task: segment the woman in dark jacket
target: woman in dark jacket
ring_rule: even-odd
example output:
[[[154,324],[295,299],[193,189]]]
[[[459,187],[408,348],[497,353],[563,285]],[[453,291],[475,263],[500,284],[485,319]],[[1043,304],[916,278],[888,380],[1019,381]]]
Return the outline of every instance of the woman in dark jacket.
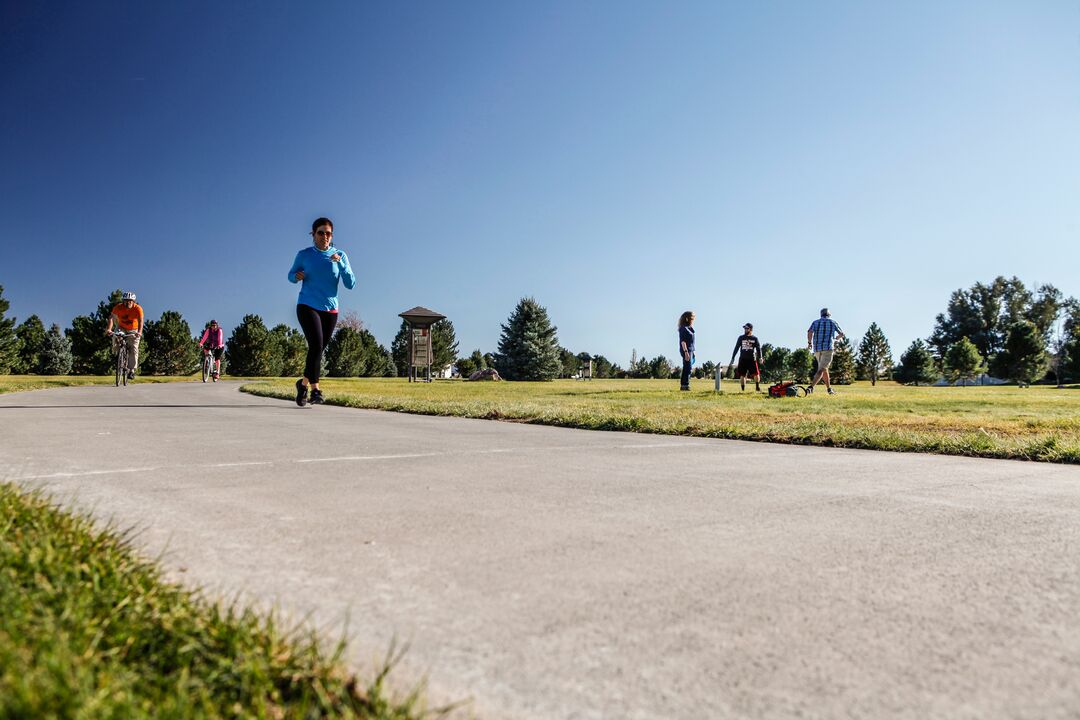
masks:
[[[680,378],[680,390],[688,391],[691,368],[694,361],[695,345],[695,333],[693,325],[696,316],[693,312],[688,310],[681,314],[678,324],[679,340],[679,350],[682,361],[682,370]]]

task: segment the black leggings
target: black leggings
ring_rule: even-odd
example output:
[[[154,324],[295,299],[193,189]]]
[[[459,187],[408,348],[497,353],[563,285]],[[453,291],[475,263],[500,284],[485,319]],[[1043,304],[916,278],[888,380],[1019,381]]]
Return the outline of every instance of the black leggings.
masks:
[[[311,383],[318,383],[320,378],[322,357],[323,353],[336,325],[338,314],[333,312],[317,310],[307,305],[297,304],[297,318],[307,341],[308,347],[304,376]]]

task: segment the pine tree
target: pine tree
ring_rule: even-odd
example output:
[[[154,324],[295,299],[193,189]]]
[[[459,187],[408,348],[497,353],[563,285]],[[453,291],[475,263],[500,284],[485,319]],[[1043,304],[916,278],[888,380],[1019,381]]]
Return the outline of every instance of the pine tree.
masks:
[[[951,346],[946,353],[944,361],[947,375],[951,382],[972,379],[980,373],[984,366],[984,361],[976,346],[965,336]]]
[[[856,377],[856,358],[849,340],[846,336],[836,343],[833,359],[829,369],[830,377],[830,383],[834,385],[838,384],[843,385],[851,384]]]
[[[457,340],[453,323],[448,319],[444,318],[433,323],[430,330],[432,347],[432,362],[433,372],[440,373],[452,365],[457,360],[457,356],[459,344]]]
[[[920,339],[916,339],[901,356],[899,365],[893,370],[893,379],[898,382],[906,384],[923,385],[931,384],[937,380],[939,375],[935,361],[929,347]]]
[[[409,323],[403,319],[398,331],[391,344],[391,353],[397,376],[402,377],[408,376],[409,366],[408,368],[409,345],[411,337],[411,331]]]
[[[681,371],[681,367],[675,367],[664,355],[659,355],[648,363],[649,369],[649,377],[656,379],[667,379],[671,377],[673,372]]]
[[[104,335],[112,309],[120,302],[122,294],[121,289],[115,289],[106,300],[99,303],[96,310],[90,316],[78,316],[73,319],[71,328],[64,331],[71,343],[71,351],[73,359],[72,370],[73,374],[105,375],[111,372],[113,365],[111,343]]]
[[[168,310],[163,312],[158,321],[146,321],[144,340],[146,347],[143,357],[142,366],[144,374],[175,375],[187,375],[195,372],[199,365],[200,358],[197,341],[193,338],[189,324],[178,311]]]
[[[382,376],[386,374],[388,353],[385,348],[378,344],[374,336],[366,330],[358,330],[353,327],[343,327],[336,331],[326,349],[326,361],[327,375],[333,377],[361,377]]]
[[[275,363],[275,347],[260,315],[250,314],[244,317],[242,321],[233,331],[226,344],[226,366],[228,374],[236,376],[263,377],[270,376],[280,362]]]
[[[1009,328],[1003,350],[994,358],[995,374],[1005,377],[1019,384],[1029,384],[1041,378],[1046,371],[1047,363],[1046,345],[1043,334],[1035,324],[1025,319],[1012,324]]]
[[[551,380],[558,376],[561,367],[557,334],[557,328],[550,323],[546,308],[541,306],[532,298],[523,298],[518,304],[506,324],[502,326],[495,366],[501,376],[508,380]]]
[[[889,343],[878,325],[874,322],[869,327],[858,348],[857,369],[862,376],[871,381],[872,385],[876,385],[877,380],[881,378],[888,378],[893,363]]]
[[[276,376],[283,377],[293,377],[302,375],[305,367],[307,349],[306,340],[301,332],[281,322],[270,331],[270,339],[275,345],[275,363],[273,369]]]
[[[53,324],[44,337],[40,353],[40,373],[44,375],[66,375],[71,372],[72,364],[71,342],[62,332],[58,324]]]
[[[32,315],[15,329],[17,340],[17,361],[11,370],[17,374],[41,373],[41,364],[40,353],[45,340],[46,331],[42,322],[37,315]]]
[[[0,286],[0,374],[7,374],[11,372],[12,368],[18,364],[18,340],[14,329],[15,318],[7,319],[3,317],[10,306],[10,302],[3,298],[3,286]]]
[[[567,378],[571,377],[577,373],[581,366],[581,362],[577,355],[566,348],[559,347],[560,363],[560,377]]]

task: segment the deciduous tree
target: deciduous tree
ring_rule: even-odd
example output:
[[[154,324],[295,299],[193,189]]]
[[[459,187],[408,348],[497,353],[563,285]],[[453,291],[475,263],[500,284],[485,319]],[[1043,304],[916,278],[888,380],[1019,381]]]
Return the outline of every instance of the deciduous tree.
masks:
[[[957,342],[950,346],[945,356],[944,363],[947,376],[954,383],[959,380],[965,381],[976,377],[984,369],[984,360],[977,348],[967,337],[963,337]]]

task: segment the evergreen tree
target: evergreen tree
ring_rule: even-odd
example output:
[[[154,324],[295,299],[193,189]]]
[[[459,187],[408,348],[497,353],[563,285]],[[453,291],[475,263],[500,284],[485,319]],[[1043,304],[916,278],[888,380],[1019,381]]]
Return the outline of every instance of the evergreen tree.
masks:
[[[60,326],[54,323],[45,335],[40,352],[40,373],[44,375],[66,375],[71,372],[72,364],[71,342],[61,331]]]
[[[857,364],[857,371],[875,386],[878,378],[888,378],[893,364],[889,343],[878,325],[874,322],[870,325],[859,346]]]
[[[408,377],[408,364],[409,344],[411,337],[411,331],[408,322],[403,319],[397,333],[392,341],[390,350],[398,377]]]
[[[1033,322],[1026,320],[1021,320],[1010,326],[1003,349],[994,359],[994,375],[1007,378],[1019,384],[1029,384],[1041,378],[1046,371],[1047,363],[1046,344],[1043,334]]]
[[[787,367],[787,371],[796,383],[808,383],[812,380],[815,370],[815,360],[813,355],[809,349],[804,347],[793,350],[788,357]]]
[[[647,378],[651,377],[651,367],[650,362],[645,356],[637,359],[628,371],[628,377],[638,379]]]
[[[45,339],[46,331],[42,322],[37,315],[32,315],[22,323],[15,330],[17,341],[17,361],[11,370],[17,374],[41,373],[41,362],[40,355]]]
[[[671,377],[674,372],[681,372],[681,366],[673,366],[669,360],[663,355],[659,355],[649,362],[649,377],[657,379],[667,379]]]
[[[369,331],[346,326],[336,330],[325,351],[327,375],[333,377],[360,377],[383,376],[387,370],[387,350],[380,345]]]
[[[18,346],[18,341],[15,331],[15,318],[8,319],[4,317],[11,304],[3,298],[3,286],[0,286],[0,374],[7,374],[19,363]]]
[[[984,366],[984,361],[977,348],[968,338],[964,337],[949,347],[944,360],[947,376],[951,382],[973,379],[981,372]]]
[[[326,354],[327,375],[333,377],[358,377],[364,374],[365,366],[364,343],[359,331],[349,327],[342,327],[336,330],[326,348]]]
[[[830,377],[830,383],[834,385],[844,385],[851,384],[854,380],[857,372],[855,355],[849,340],[846,336],[836,343],[832,363],[829,369]]]
[[[568,378],[576,374],[579,370],[581,366],[581,362],[577,355],[566,348],[559,347],[560,361],[560,377]]]
[[[522,298],[503,327],[494,364],[500,375],[506,380],[551,380],[558,376],[561,368],[557,330],[550,322],[546,309],[532,298]]]
[[[307,348],[306,340],[301,332],[281,322],[270,330],[270,337],[275,346],[274,358],[275,362],[273,369],[276,376],[283,377],[294,377],[302,375],[305,369]]]
[[[444,318],[433,323],[430,330],[431,334],[432,352],[433,358],[432,362],[433,372],[441,372],[452,365],[457,359],[459,344],[457,340],[453,323],[448,319]]]
[[[102,375],[110,374],[113,367],[113,359],[110,340],[103,336],[112,310],[120,301],[122,294],[121,289],[115,289],[106,300],[99,303],[96,310],[89,316],[78,316],[73,319],[71,328],[64,331],[70,341],[73,361],[72,366],[72,373],[77,374]]]
[[[614,377],[613,370],[615,366],[603,355],[596,355],[593,360],[593,376],[596,378],[609,378]]]
[[[715,378],[716,366],[713,361],[706,361],[700,366],[701,376],[703,378]]]
[[[259,315],[251,314],[245,316],[240,324],[233,331],[226,343],[226,370],[229,375],[255,377],[270,377],[276,365],[280,366],[280,359],[275,363],[275,348],[265,324]]]
[[[146,321],[143,341],[146,347],[141,364],[143,374],[176,375],[187,375],[193,373],[199,367],[200,357],[197,340],[193,338],[189,324],[178,311],[169,310],[163,312],[158,321]]]
[[[933,356],[928,346],[920,339],[916,339],[901,356],[899,365],[893,370],[893,379],[903,384],[926,385],[931,384],[937,380],[939,375]]]
[[[772,382],[778,382],[784,380],[787,375],[791,350],[781,347],[774,347],[767,344],[762,347],[762,361],[760,369],[763,379]]]

